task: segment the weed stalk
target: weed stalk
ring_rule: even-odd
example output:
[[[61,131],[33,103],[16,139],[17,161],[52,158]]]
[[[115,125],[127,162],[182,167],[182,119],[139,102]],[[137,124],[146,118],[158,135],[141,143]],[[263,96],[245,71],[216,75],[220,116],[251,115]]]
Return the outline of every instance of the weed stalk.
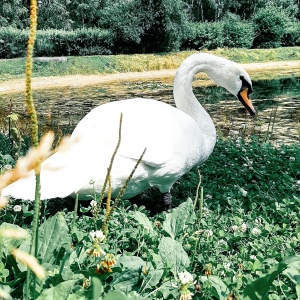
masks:
[[[105,222],[104,221],[102,230],[105,236],[107,236],[108,228],[108,221],[106,221],[107,220],[109,219],[109,215],[111,208],[111,195],[112,191],[111,182],[111,177],[109,174],[108,179],[108,191],[106,204],[106,208]]]
[[[26,88],[25,101],[27,106],[27,110],[30,117],[31,127],[31,137],[33,146],[36,147],[38,146],[38,122],[37,115],[32,95],[32,79],[33,57],[33,53],[36,36],[37,22],[37,0],[30,0],[30,30],[27,48],[26,63]],[[35,169],[36,178],[35,193],[34,211],[33,222],[33,232],[30,249],[30,253],[36,257],[37,257],[38,247],[38,237],[40,202],[40,161]],[[29,268],[27,268],[26,293],[26,299],[29,299],[30,291],[30,278],[31,272]],[[33,299],[35,299],[35,290],[36,278],[34,275],[33,288]]]
[[[116,208],[119,202],[122,198],[129,183],[135,171],[142,160],[143,157],[146,151],[146,147],[138,160],[135,165],[132,171],[124,183],[117,197],[114,202],[114,203],[109,212],[106,216],[103,226],[104,229],[105,227],[107,231],[108,227],[109,220],[113,212]]]
[[[79,195],[80,194],[76,193],[75,204],[74,208],[73,217],[71,228],[71,232],[73,233],[74,232],[75,224],[77,216],[78,204],[79,199]]]
[[[107,174],[99,197],[93,218],[94,218],[94,225],[97,222],[101,207],[102,202],[104,197],[107,184],[108,180],[110,176],[111,171],[114,159],[119,148],[121,142],[121,138],[122,124],[123,115],[121,112],[120,119],[119,128],[119,132],[118,141],[114,152],[111,158],[110,164],[108,168]]]

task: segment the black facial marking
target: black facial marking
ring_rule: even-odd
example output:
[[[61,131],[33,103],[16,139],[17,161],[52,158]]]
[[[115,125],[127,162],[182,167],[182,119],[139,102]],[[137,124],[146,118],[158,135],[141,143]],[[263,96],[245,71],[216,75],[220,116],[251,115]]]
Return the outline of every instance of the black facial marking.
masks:
[[[245,79],[243,76],[240,76],[240,80],[242,81],[242,86],[240,92],[241,92],[247,88],[248,88],[248,97],[252,92],[252,88],[251,84],[247,81]]]

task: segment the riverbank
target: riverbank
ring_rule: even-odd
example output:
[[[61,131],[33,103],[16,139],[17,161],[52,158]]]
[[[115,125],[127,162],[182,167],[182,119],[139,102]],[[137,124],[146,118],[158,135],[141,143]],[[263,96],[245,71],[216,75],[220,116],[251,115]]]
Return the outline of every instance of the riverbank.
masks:
[[[50,77],[36,77],[32,79],[32,84],[33,90],[37,90],[61,87],[80,88],[91,85],[96,85],[110,83],[137,81],[161,80],[166,83],[171,84],[175,75],[176,69],[170,69],[166,70],[160,70],[141,72],[131,72],[112,74],[86,75],[48,76]],[[293,76],[300,76],[300,60],[293,60],[291,61],[278,61],[258,63],[252,63],[242,64],[253,80],[272,79]],[[21,92],[25,90],[25,82],[23,77],[19,79],[13,79],[0,83],[0,94],[5,94]],[[201,80],[201,83],[197,82],[198,85],[206,85],[210,83],[207,77],[200,73],[201,78],[207,80]]]

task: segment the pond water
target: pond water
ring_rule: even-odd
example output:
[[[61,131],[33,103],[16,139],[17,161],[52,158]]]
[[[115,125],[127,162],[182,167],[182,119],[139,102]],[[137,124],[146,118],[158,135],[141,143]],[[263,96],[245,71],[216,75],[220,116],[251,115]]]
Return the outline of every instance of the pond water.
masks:
[[[230,94],[222,88],[212,86],[200,87],[201,79],[195,80],[194,92],[196,96],[208,111],[215,123],[219,136],[237,135],[245,137],[252,135],[259,136],[262,141],[267,140],[277,144],[299,142],[300,128],[300,77],[294,77],[288,78],[253,82],[254,93],[250,96],[258,114],[254,118],[250,117],[238,101]],[[82,88],[58,88],[46,90],[39,90],[34,92],[34,97],[40,122],[40,127],[43,132],[49,129],[53,129],[59,135],[71,132],[79,121],[85,115],[94,107],[107,102],[136,97],[144,97],[157,99],[174,105],[171,84],[158,81],[125,82],[113,83],[100,86],[95,85]],[[29,123],[23,103],[25,95],[19,94],[0,95],[0,132],[6,131],[8,126],[5,118],[11,111],[20,115],[19,125],[22,133],[28,134]]]

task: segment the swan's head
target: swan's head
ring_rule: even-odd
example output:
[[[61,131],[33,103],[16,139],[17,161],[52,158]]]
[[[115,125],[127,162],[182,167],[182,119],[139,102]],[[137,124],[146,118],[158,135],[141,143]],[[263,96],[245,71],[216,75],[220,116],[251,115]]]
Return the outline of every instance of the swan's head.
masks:
[[[207,74],[219,85],[226,89],[240,100],[240,101],[248,111],[253,117],[256,113],[249,96],[252,92],[252,84],[251,79],[248,73],[238,64],[229,60],[215,56],[210,55],[210,58],[207,62]]]

